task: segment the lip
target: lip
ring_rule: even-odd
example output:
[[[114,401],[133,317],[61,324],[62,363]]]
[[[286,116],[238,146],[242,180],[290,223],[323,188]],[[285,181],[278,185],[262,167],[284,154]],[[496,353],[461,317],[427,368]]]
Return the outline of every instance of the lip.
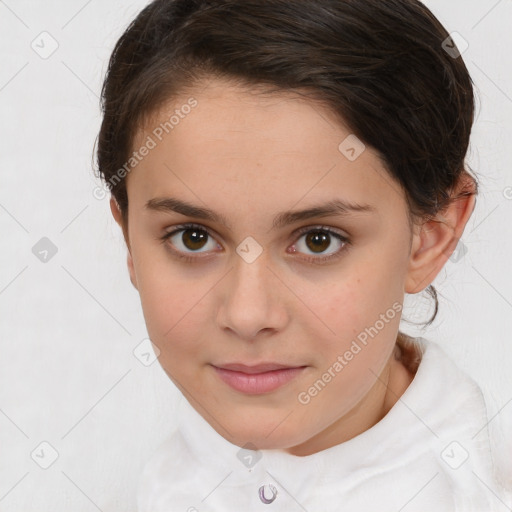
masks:
[[[220,379],[234,389],[243,393],[250,394],[259,394],[271,392],[283,386],[301,374],[307,366],[294,367],[273,363],[265,363],[252,366],[242,365],[244,364],[233,363],[220,366],[212,365]]]
[[[216,367],[222,369],[230,370],[243,373],[250,374],[257,374],[271,371],[285,369],[298,368],[294,366],[269,362],[267,363],[262,363],[255,365],[247,365],[240,363],[233,363],[218,365],[213,365]]]

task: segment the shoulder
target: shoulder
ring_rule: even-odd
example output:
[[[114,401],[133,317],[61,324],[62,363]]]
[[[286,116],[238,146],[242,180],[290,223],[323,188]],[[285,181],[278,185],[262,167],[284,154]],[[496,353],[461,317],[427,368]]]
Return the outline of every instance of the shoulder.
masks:
[[[490,415],[486,396],[478,383],[445,352],[440,344],[424,338],[413,338],[406,336],[397,342],[402,363],[416,373],[410,387],[412,392],[404,394],[404,401],[422,420],[435,435],[437,450],[443,463],[441,466],[456,488],[465,479],[467,484],[465,492],[469,493],[472,487],[481,488],[484,482],[506,501],[512,501],[512,421],[506,421],[506,415]],[[454,465],[455,458],[461,459]]]

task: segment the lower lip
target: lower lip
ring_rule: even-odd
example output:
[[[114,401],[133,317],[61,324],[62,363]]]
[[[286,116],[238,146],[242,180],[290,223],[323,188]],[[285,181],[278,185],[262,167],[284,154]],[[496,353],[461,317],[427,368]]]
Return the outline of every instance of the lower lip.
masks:
[[[275,390],[297,377],[306,367],[290,368],[255,374],[248,374],[241,372],[223,369],[214,366],[214,368],[221,379],[232,388],[238,391],[248,394],[258,394],[267,393]]]

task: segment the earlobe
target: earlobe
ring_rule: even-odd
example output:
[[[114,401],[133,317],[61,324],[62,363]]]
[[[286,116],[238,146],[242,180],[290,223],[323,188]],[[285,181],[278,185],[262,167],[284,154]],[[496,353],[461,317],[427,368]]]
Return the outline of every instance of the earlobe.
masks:
[[[406,278],[404,292],[412,294],[420,292],[431,284],[442,269],[455,250],[464,231],[466,225],[475,207],[476,198],[474,194],[462,196],[451,203],[444,211],[439,213],[435,218],[426,222],[414,233],[409,263],[409,268]]]

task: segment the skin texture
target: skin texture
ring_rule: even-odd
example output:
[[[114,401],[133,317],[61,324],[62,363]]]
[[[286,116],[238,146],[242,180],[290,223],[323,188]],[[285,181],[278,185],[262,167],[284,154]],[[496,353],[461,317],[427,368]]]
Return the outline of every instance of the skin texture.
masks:
[[[404,192],[386,171],[378,155],[369,146],[354,162],[346,158],[337,147],[352,132],[334,119],[320,104],[285,93],[266,95],[217,79],[169,102],[140,129],[134,141],[134,150],[141,147],[156,126],[192,97],[199,103],[126,176],[129,205],[127,226],[114,200],[110,200],[112,213],[123,230],[127,245],[130,280],[139,292],[149,336],[160,351],[159,363],[192,405],[220,435],[240,447],[249,442],[260,449],[282,449],[294,455],[309,455],[343,442],[374,426],[392,407],[415,377],[393,356],[401,313],[395,314],[307,405],[299,402],[298,394],[308,390],[350,347],[359,334],[404,300],[404,293],[418,293],[433,281],[455,248],[475,205],[475,196],[462,198],[445,210],[438,219],[410,229]],[[267,361],[308,367],[296,378],[274,392],[248,396],[229,387],[217,376],[213,366],[231,362],[254,364]],[[337,198],[374,207],[376,212],[306,219],[272,231],[273,217],[284,210],[300,210]],[[213,221],[145,208],[147,200],[171,196],[223,215],[230,227]],[[198,224],[209,233],[197,247],[186,242],[183,231],[163,243],[160,238],[185,222]],[[317,250],[305,234],[295,233],[300,228],[329,227],[350,239],[347,246],[328,233],[325,243]],[[235,251],[249,235],[262,247],[262,253],[250,264]],[[320,264],[308,260],[339,252],[339,257]],[[171,247],[195,259],[190,263],[174,255]]]

